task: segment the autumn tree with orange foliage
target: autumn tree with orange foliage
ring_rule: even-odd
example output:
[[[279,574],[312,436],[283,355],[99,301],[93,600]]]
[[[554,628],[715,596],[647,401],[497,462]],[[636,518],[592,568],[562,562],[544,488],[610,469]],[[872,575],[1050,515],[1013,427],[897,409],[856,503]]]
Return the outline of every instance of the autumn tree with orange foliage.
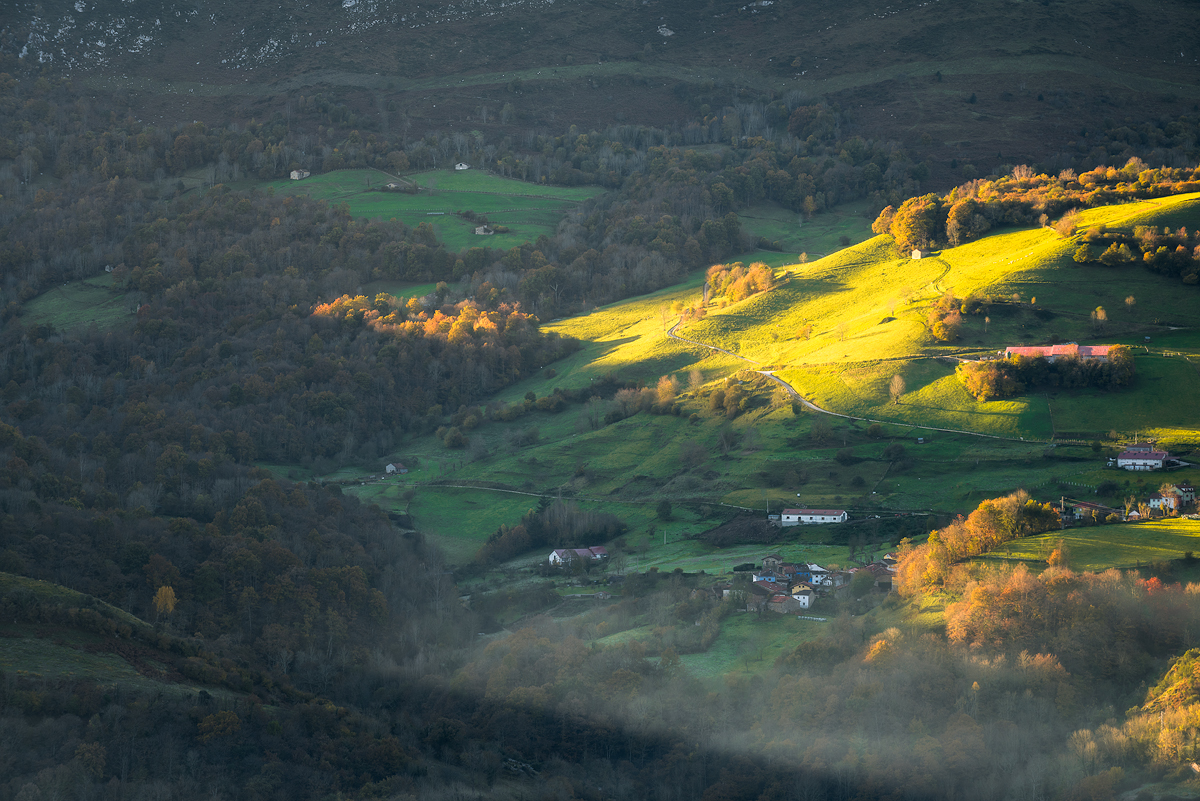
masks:
[[[1200,168],[1149,168],[1139,159],[1133,158],[1121,169],[1101,166],[1077,176],[1070,169],[1054,176],[1044,174],[1036,175],[1025,165],[1015,167],[1011,175],[994,179],[974,180],[957,187],[942,198],[933,193],[908,199],[898,207],[888,206],[879,215],[872,227],[874,232],[893,236],[899,251],[905,253],[915,248],[931,248],[945,242],[953,247],[975,239],[992,228],[1005,225],[1033,225],[1043,216],[1054,218],[1080,208],[1092,208],[1128,201],[1200,191]]]
[[[1022,489],[1007,496],[983,501],[966,519],[960,516],[948,526],[932,533],[925,544],[914,546],[906,540],[902,545],[897,573],[899,590],[906,595],[912,595],[932,587],[944,585],[951,565],[991,551],[1006,541],[1056,528],[1060,525],[1058,515],[1050,505],[1038,503]]]
[[[774,278],[772,271],[764,262],[752,262],[747,269],[740,261],[728,265],[717,264],[710,267],[705,275],[711,289],[713,297],[724,297],[731,302],[736,302],[769,289],[773,286]]]

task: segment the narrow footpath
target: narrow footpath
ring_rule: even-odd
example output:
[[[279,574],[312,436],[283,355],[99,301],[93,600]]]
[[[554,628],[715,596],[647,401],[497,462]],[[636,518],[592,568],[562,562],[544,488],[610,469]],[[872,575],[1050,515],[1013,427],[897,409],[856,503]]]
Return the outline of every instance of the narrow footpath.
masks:
[[[938,427],[861,417],[836,412],[820,407],[801,395],[791,384],[778,377],[773,371],[760,369],[753,371],[766,377],[780,386],[794,399],[799,402],[806,408],[812,411],[844,419],[894,425],[909,425],[915,429],[960,434],[996,440],[1037,444],[1052,444],[1048,441],[1018,438],[1005,437],[964,430]],[[678,335],[676,331],[683,322],[682,316],[667,332],[667,336],[676,340],[706,348],[713,351],[722,353],[754,365],[761,365],[762,363],[713,345]]]

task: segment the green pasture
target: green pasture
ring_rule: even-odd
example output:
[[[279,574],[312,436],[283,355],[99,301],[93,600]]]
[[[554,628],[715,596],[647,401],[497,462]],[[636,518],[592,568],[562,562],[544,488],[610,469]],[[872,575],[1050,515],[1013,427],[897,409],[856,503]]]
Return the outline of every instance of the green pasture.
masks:
[[[744,230],[755,236],[779,243],[786,250],[787,264],[796,264],[800,253],[807,253],[810,259],[816,259],[843,249],[840,239],[844,236],[849,238],[851,244],[857,244],[875,236],[871,231],[872,219],[867,217],[867,203],[863,201],[841,205],[806,220],[803,213],[794,212],[772,203],[761,203],[739,211],[738,215]]]
[[[563,187],[544,184],[537,184],[506,178],[478,169],[462,170],[443,169],[413,174],[406,177],[426,188],[440,192],[476,193],[509,196],[529,196],[581,202],[595,196],[603,191],[597,186],[573,187]]]
[[[1060,541],[1065,544],[1069,552],[1069,565],[1076,570],[1101,571],[1111,568],[1129,568],[1148,565],[1153,562],[1182,559],[1187,552],[1200,552],[1200,521],[1173,518],[1153,521],[1074,528],[1011,541],[980,559],[984,564],[1026,562],[1041,566]]]
[[[510,401],[521,398],[527,391],[533,391],[540,397],[558,387],[577,388],[613,372],[625,380],[641,380],[650,383],[664,375],[700,369],[707,381],[725,375],[739,368],[738,361],[705,348],[669,338],[666,332],[679,319],[669,314],[670,305],[677,301],[687,304],[699,301],[704,280],[703,272],[695,272],[678,285],[543,325],[541,329],[578,339],[584,346],[579,352],[553,365],[555,376],[540,375],[514,385],[500,394],[500,399]]]
[[[1158,429],[1177,434],[1190,433],[1193,440],[1200,443],[1200,409],[1187,399],[1200,398],[1200,364],[1191,362],[1182,357],[1167,357],[1139,354],[1135,353],[1136,374],[1132,386],[1116,392],[1105,392],[1093,389],[1056,393],[1049,398],[1056,428],[1062,431],[1103,433],[1111,429],[1130,437],[1138,430]]]
[[[731,258],[731,262],[740,262],[744,265],[749,265],[757,262],[761,262],[774,269],[779,270],[797,262],[797,255],[793,252],[785,252],[765,250],[756,250],[741,254]]]
[[[16,593],[28,593],[36,597],[41,605],[82,608],[95,608],[120,621],[133,627],[142,628],[150,625],[131,614],[90,596],[54,583],[0,571],[0,596]]]
[[[111,275],[105,275],[73,282],[49,290],[25,303],[22,318],[26,324],[48,324],[63,332],[95,324],[102,331],[122,325],[132,325],[136,320],[126,293],[115,293],[111,288]]]
[[[141,675],[134,666],[118,655],[106,652],[100,647],[109,639],[94,632],[68,627],[25,624],[14,621],[0,621],[0,672],[26,677],[50,680],[85,680],[101,684],[126,684],[157,692],[197,692],[195,688]],[[130,613],[80,592],[49,582],[0,571],[0,596],[30,594],[42,605],[76,609],[91,608],[118,622],[146,631],[151,626]],[[156,669],[167,671],[169,666],[150,659],[149,664]],[[210,689],[211,693],[234,698],[233,693],[220,689]]]
[[[105,638],[87,631],[0,622],[0,672],[13,676],[50,681],[85,681],[104,686],[120,685],[139,691],[178,697],[194,697],[202,688],[195,685],[142,675],[134,666],[119,655],[95,648],[104,644]],[[233,701],[242,695],[224,688],[207,686],[206,691],[224,701]],[[167,663],[148,658],[145,662],[153,669],[165,672],[171,669]]]
[[[753,675],[771,670],[778,658],[790,652],[801,642],[816,639],[825,634],[832,623],[797,619],[793,614],[766,613],[762,615],[739,611],[722,620],[720,636],[706,652],[680,656],[681,662],[692,675],[702,678],[718,678],[724,676]],[[819,601],[810,614],[822,617]]]
[[[417,194],[383,191],[382,187],[395,178],[380,171],[368,169],[351,169],[316,175],[299,181],[275,180],[264,185],[281,194],[306,195],[336,204],[345,203],[353,217],[397,219],[412,227],[427,221],[449,249],[458,250],[477,246],[505,249],[535,240],[542,234],[551,235],[565,214],[578,203],[602,193],[600,187],[559,187],[531,184],[474,170],[463,171],[443,170],[422,173],[410,178],[425,188]],[[486,216],[491,223],[509,227],[511,232],[483,236],[474,234],[477,223],[457,217],[453,213],[468,210]]]
[[[973,431],[1011,439],[1049,440],[1052,434],[1051,421],[1045,399],[1037,396],[985,402],[975,401],[955,375],[953,367],[939,360],[920,360],[885,362],[842,367],[798,368],[778,371],[779,377],[790,383],[805,397],[822,408],[869,419],[929,427]],[[906,379],[906,391],[898,404],[891,401],[889,387],[892,377],[898,374]]]
[[[117,682],[128,683],[148,682],[127,661],[112,653],[91,653],[83,649],[83,644],[101,640],[95,637],[74,636],[73,632],[57,631],[53,640],[41,638],[32,628],[5,623],[1,628],[3,646],[0,650],[0,671],[28,678],[35,677],[51,680],[75,680],[84,679],[105,683]]]

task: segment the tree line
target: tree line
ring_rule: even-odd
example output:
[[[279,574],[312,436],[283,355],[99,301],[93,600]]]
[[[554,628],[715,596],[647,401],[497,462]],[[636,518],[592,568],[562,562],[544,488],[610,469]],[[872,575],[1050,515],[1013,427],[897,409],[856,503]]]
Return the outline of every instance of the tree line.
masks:
[[[1134,377],[1134,359],[1128,346],[1110,346],[1106,361],[1059,356],[1052,362],[1047,358],[1016,355],[1003,359],[959,362],[956,373],[969,393],[978,400],[985,401],[1014,396],[1037,387],[1070,388],[1094,387],[1116,390],[1129,385]]]
[[[873,225],[874,232],[892,236],[900,252],[944,246],[954,247],[976,238],[992,228],[1003,225],[1049,224],[1052,218],[1066,217],[1073,209],[1100,207],[1127,200],[1150,198],[1200,191],[1200,168],[1150,168],[1140,158],[1132,157],[1122,168],[1100,167],[1078,174],[1072,169],[1064,170],[1057,175],[1035,174],[1032,168],[1024,165],[1014,168],[1010,175],[993,179],[977,179],[957,187],[946,195],[928,194],[906,200],[897,207],[889,206],[882,210]],[[1066,236],[1074,232],[1068,216],[1068,224],[1059,232]]]

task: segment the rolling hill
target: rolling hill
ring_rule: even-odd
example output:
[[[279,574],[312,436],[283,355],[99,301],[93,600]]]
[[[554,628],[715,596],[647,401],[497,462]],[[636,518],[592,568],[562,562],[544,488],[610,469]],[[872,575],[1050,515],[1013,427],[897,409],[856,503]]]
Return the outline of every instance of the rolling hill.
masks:
[[[714,301],[706,318],[678,330],[701,345],[666,336],[672,303],[698,303],[703,278],[698,274],[676,287],[547,324],[547,329],[582,340],[584,349],[497,396],[496,405],[599,385],[608,376],[652,386],[663,376],[676,376],[680,414],[603,417],[612,407],[611,394],[555,412],[534,412],[512,422],[489,420],[471,434],[480,444],[471,454],[447,450],[432,436],[406,442],[404,456],[422,466],[404,482],[348,483],[347,490],[386,507],[403,508],[457,560],[467,560],[500,524],[513,524],[540,497],[568,497],[587,508],[617,510],[637,538],[652,530],[669,543],[699,533],[739,507],[756,510],[797,504],[845,506],[864,512],[960,511],[1021,486],[1043,497],[1091,491],[1113,478],[1098,455],[1071,441],[1150,434],[1186,452],[1200,439],[1188,399],[1198,391],[1193,290],[1138,268],[1122,273],[1072,262],[1073,244],[1048,229],[1008,229],[919,261],[895,258],[888,238],[878,237],[814,262],[781,268],[775,289],[723,307]],[[1099,303],[1115,309],[1103,341],[1153,342],[1138,352],[1136,384],[1119,392],[1072,390],[979,403],[967,394],[953,372],[955,358],[1058,336],[1082,341],[1092,338],[1089,310]],[[994,305],[986,334],[982,314],[968,315],[961,342],[936,344],[925,329],[925,308],[947,290],[1008,297]],[[1104,222],[1114,229],[1139,224],[1174,225],[1195,215],[1200,197],[1189,195],[1086,211],[1080,227]],[[829,412],[884,421],[883,425],[805,412],[755,371],[770,369]],[[713,406],[713,395],[735,386],[749,395],[745,410],[731,417]],[[889,378],[904,375],[908,388],[898,405],[889,402]],[[670,520],[657,519],[655,508],[665,498],[677,509]],[[668,567],[686,556],[668,548],[660,553]],[[1145,299],[1128,310],[1123,301],[1131,291]],[[796,334],[805,324],[814,325],[810,340]]]
[[[1197,376],[1185,353],[1196,350],[1194,327],[1200,323],[1191,289],[1145,271],[1076,264],[1072,259],[1079,235],[1064,240],[1047,227],[997,233],[921,260],[895,257],[889,237],[880,237],[813,263],[788,267],[782,286],[746,301],[711,311],[705,319],[681,329],[688,337],[725,348],[757,363],[772,366],[809,399],[833,411],[866,417],[1013,437],[1048,439],[1057,431],[1083,432],[1090,437],[1114,430],[1195,428],[1194,415],[1178,400],[1196,390]],[[1040,344],[1052,340],[1142,343],[1149,334],[1153,347],[1138,357],[1139,383],[1127,393],[1058,393],[1051,399],[1037,396],[981,403],[972,400],[954,376],[955,358],[1002,350],[1009,345]],[[1173,226],[1191,223],[1200,211],[1200,197],[1183,196],[1090,210],[1080,216],[1080,230],[1103,224],[1114,230],[1132,230],[1134,225]],[[994,298],[994,305],[967,316],[957,341],[938,344],[927,330],[926,311],[945,292]],[[887,384],[896,373],[905,377],[908,391],[899,404],[891,404]],[[1105,332],[1094,330],[1090,313],[1098,306],[1113,310]],[[814,327],[808,339],[797,334],[806,324]],[[1132,294],[1143,302],[1129,307],[1124,300]]]

